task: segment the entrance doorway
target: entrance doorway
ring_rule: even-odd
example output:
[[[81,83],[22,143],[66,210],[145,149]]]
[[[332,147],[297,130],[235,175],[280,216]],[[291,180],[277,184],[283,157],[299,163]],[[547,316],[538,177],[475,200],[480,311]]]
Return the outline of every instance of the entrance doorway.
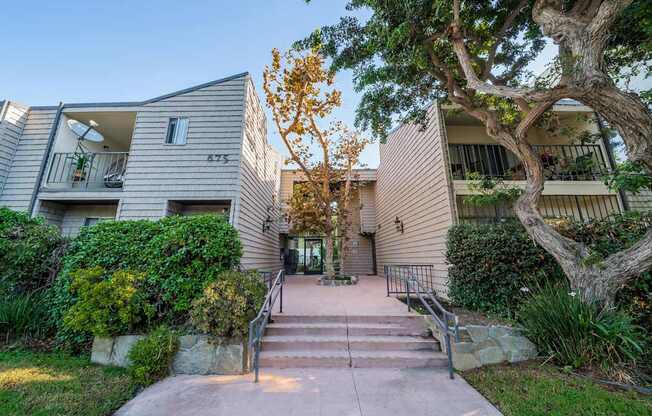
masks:
[[[322,238],[314,237],[289,237],[285,257],[285,269],[287,274],[323,274],[323,269],[324,246]]]

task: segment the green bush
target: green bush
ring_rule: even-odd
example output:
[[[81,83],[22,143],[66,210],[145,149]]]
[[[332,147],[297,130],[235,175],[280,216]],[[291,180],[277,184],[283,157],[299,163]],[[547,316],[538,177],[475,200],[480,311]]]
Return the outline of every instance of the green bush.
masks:
[[[148,279],[153,286],[159,288],[163,303],[175,312],[184,312],[189,310],[193,299],[200,295],[205,285],[214,279],[215,273],[235,268],[239,263],[242,253],[242,249],[237,232],[223,216],[207,215],[200,215],[190,217],[172,216],[160,220],[161,230],[152,240],[149,245],[149,255],[151,262],[148,268]]]
[[[128,370],[134,382],[139,385],[144,386],[150,385],[163,378],[169,373],[169,369],[175,355],[179,348],[179,340],[177,335],[168,328],[164,326],[160,326],[153,331],[145,338],[136,342],[128,353],[130,363]]]
[[[0,342],[24,337],[35,338],[41,338],[47,335],[51,332],[52,328],[47,325],[48,307],[41,294],[36,293],[31,294],[16,294],[0,298],[0,333],[3,339],[0,339]]]
[[[42,218],[30,218],[29,214],[15,211],[2,207],[0,211],[0,297],[18,294],[25,294],[50,285],[59,268],[60,261],[66,246],[66,241],[55,226],[45,224]]]
[[[644,337],[640,328],[633,324],[631,318],[620,312],[605,309],[600,311],[595,305],[585,303],[565,285],[545,285],[523,303],[517,314],[518,320],[525,330],[526,336],[537,345],[540,352],[553,356],[560,365],[566,365],[578,368],[588,365],[598,365],[606,370],[616,368],[625,364],[635,362],[642,354]]]
[[[547,280],[559,280],[562,275],[557,263],[541,248],[532,242],[519,222],[512,221],[498,224],[484,225],[461,224],[451,227],[448,234],[446,258],[450,265],[449,272],[448,294],[454,303],[467,309],[491,313],[509,317],[515,312],[524,296],[521,289],[539,286]]]
[[[140,287],[144,280],[144,274],[122,271],[113,272],[107,279],[105,270],[98,266],[91,269],[80,269],[72,273],[71,293],[77,297],[77,301],[66,313],[63,320],[63,324],[72,330],[91,333],[96,336],[111,336],[132,333],[139,324],[145,324],[154,315],[154,309],[152,305],[148,304]]]
[[[191,317],[193,326],[204,333],[216,336],[239,338],[245,338],[248,333],[248,324],[256,315],[263,303],[266,293],[266,286],[256,273],[243,273],[230,271],[221,273],[215,280],[204,289],[203,295],[193,302]]]
[[[223,216],[209,215],[200,215],[188,217],[167,217],[158,221],[110,221],[83,228],[69,249],[58,277],[52,295],[54,304],[52,321],[59,323],[57,338],[72,347],[79,346],[88,340],[87,334],[73,330],[70,326],[60,325],[62,318],[78,299],[71,289],[72,276],[76,270],[100,267],[106,271],[104,276],[110,276],[114,271],[127,270],[144,274],[144,280],[138,284],[140,295],[154,305],[156,311],[150,322],[151,326],[163,323],[174,325],[184,323],[188,320],[191,301],[201,295],[204,286],[214,278],[217,272],[230,269],[238,264],[243,253],[237,232]]]

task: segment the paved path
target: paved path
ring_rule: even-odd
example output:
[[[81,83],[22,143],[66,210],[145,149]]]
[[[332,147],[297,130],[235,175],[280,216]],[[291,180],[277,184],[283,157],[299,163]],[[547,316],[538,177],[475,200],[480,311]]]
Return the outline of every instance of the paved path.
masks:
[[[384,278],[376,276],[361,276],[358,284],[350,286],[340,286],[334,287],[317,285],[318,276],[288,276],[284,285],[283,303],[283,312],[292,315],[399,315],[408,314],[407,306],[395,298],[386,296],[386,282]]]
[[[253,384],[251,375],[239,376],[179,376],[169,378],[148,388],[116,413],[117,416],[311,416],[432,416],[437,415],[466,416],[501,415],[497,410],[459,376],[449,381],[446,371],[427,369],[353,369],[303,369],[281,370],[267,369],[261,372],[261,383]]]

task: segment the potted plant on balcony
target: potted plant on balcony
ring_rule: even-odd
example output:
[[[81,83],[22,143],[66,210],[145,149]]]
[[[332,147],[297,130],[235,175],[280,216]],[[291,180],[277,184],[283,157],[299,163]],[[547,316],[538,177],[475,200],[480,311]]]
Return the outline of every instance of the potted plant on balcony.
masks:
[[[90,158],[84,154],[76,156],[75,167],[72,176],[72,182],[83,182],[86,178],[86,169],[89,162]]]

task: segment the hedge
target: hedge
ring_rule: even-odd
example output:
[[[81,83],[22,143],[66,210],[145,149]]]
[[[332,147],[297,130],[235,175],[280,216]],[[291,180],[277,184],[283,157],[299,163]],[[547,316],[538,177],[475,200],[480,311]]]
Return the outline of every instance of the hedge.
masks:
[[[522,288],[529,288],[549,279],[559,279],[561,272],[556,262],[541,248],[532,242],[522,226],[517,221],[508,221],[504,223],[479,225],[464,224],[452,226],[448,234],[446,258],[450,265],[449,272],[448,295],[454,303],[467,309],[510,317],[516,311],[523,296]]]
[[[207,215],[185,217],[166,217],[158,221],[109,221],[83,228],[66,255],[52,294],[54,306],[52,318],[58,326],[58,337],[60,341],[75,346],[88,340],[89,334],[64,323],[62,319],[78,300],[78,293],[70,290],[74,275],[78,270],[102,268],[102,279],[110,279],[115,272],[121,271],[144,275],[144,281],[138,284],[147,303],[154,307],[154,316],[141,326],[130,329],[146,332],[155,325],[164,324],[175,325],[187,322],[192,301],[200,295],[205,285],[219,272],[232,269],[238,265],[243,252],[237,231],[223,216]]]
[[[524,297],[521,288],[537,287],[548,281],[559,280],[563,275],[553,258],[531,240],[520,223],[516,221],[486,225],[457,225],[450,228],[447,246],[447,259],[449,263],[449,295],[455,303],[472,310],[495,313],[511,317]],[[630,246],[644,235],[652,221],[652,213],[630,213],[614,216],[606,220],[596,220],[589,222],[560,222],[555,225],[562,234],[575,240],[584,242],[597,257],[604,257]],[[650,332],[652,332],[652,274],[648,272],[629,282],[617,295],[617,304]]]
[[[50,285],[57,273],[62,255],[65,249],[67,241],[62,237],[55,226],[47,225],[42,218],[31,218],[27,212],[16,212],[2,206],[0,210],[0,298],[4,298],[19,295],[25,295]]]

